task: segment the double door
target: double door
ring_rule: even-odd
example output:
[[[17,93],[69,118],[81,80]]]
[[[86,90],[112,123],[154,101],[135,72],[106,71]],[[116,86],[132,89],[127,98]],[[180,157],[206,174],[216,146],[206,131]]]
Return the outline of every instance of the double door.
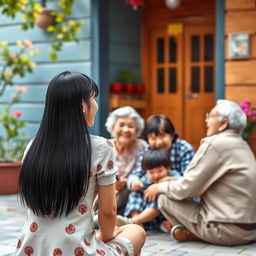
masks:
[[[190,142],[196,149],[206,132],[205,116],[215,104],[215,70],[214,51],[215,47],[214,34],[214,24],[187,24],[178,24],[179,28],[178,33],[172,33],[169,28],[173,25],[175,27],[177,24],[169,24],[161,27],[156,27],[151,30],[150,37],[149,58],[150,62],[149,69],[147,73],[147,80],[150,93],[149,98],[150,103],[149,114],[163,114],[169,117],[172,121],[181,138],[183,138]]]

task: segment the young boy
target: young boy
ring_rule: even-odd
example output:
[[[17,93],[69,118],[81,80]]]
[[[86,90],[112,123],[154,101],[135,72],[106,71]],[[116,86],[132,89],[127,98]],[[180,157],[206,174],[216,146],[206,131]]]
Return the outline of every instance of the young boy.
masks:
[[[157,201],[151,202],[144,200],[144,192],[151,184],[158,183],[165,181],[175,180],[181,177],[180,173],[175,170],[170,170],[171,164],[169,154],[166,150],[162,149],[149,149],[145,154],[142,161],[142,166],[145,174],[140,180],[143,184],[143,188],[137,191],[132,191],[129,196],[128,201],[125,208],[124,215],[125,217],[118,215],[117,218],[117,226],[121,226],[129,223],[133,223],[143,225],[145,229],[153,229],[158,227],[163,220],[159,209],[158,208]]]

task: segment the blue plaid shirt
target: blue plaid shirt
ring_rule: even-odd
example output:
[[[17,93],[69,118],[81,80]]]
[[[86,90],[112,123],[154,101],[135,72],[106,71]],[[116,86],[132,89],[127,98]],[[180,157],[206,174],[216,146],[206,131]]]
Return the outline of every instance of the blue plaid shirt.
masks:
[[[187,141],[179,139],[175,139],[177,140],[172,144],[170,152],[171,168],[171,170],[175,170],[181,174],[182,175],[193,157],[194,153],[194,149],[193,148]],[[129,176],[127,184],[128,189],[131,189],[131,183],[135,180],[139,179],[146,174],[142,168],[142,160],[144,155],[146,151],[148,151],[150,147],[146,146],[141,150],[136,167],[132,173]]]

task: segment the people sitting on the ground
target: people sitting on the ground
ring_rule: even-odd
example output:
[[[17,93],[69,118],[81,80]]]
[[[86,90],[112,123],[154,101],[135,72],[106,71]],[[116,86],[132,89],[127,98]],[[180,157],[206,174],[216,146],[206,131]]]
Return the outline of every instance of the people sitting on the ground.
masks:
[[[173,226],[171,233],[174,239],[182,241],[200,239],[214,244],[229,245],[245,244],[256,240],[256,164],[254,156],[246,141],[244,141],[240,135],[240,131],[246,126],[247,121],[246,116],[237,103],[226,100],[218,100],[216,105],[206,117],[207,131],[206,137],[202,140],[199,148],[185,172],[183,177],[176,181],[166,182],[155,184],[149,187],[145,194],[145,198],[150,201],[154,201],[159,194],[158,201],[161,212]],[[197,203],[185,199],[196,196],[201,196],[201,202]]]
[[[120,215],[117,216],[117,226],[122,226],[126,224],[132,224],[132,223],[141,225],[149,221],[156,222],[158,216],[163,221],[160,210],[158,209],[157,202],[149,202],[144,199],[144,192],[147,187],[152,184],[159,183],[164,181],[175,180],[181,177],[181,174],[175,170],[170,170],[171,166],[171,162],[169,157],[169,153],[164,149],[150,149],[144,154],[142,162],[142,167],[145,173],[140,179],[143,186],[139,191],[132,191],[128,197],[136,198],[137,203],[135,206],[129,199],[125,209],[126,216],[132,216],[130,217],[124,217]]]
[[[138,160],[140,150],[147,145],[145,140],[138,138],[141,134],[144,127],[144,121],[141,117],[136,110],[129,106],[125,106],[117,109],[110,113],[108,117],[105,125],[108,131],[111,135],[114,138],[109,141],[114,145],[115,158],[116,164],[118,168],[117,175],[116,189],[117,209],[117,214],[123,214],[124,208],[128,198],[130,192],[126,186],[127,181],[130,174],[135,168],[136,164]]]
[[[141,151],[135,170],[131,173],[128,179],[127,186],[130,189],[136,191],[144,187],[140,179],[145,173],[142,167],[142,160],[145,153],[147,151],[151,148],[161,148],[166,150],[169,154],[169,158],[171,162],[171,169],[178,171],[182,175],[194,155],[194,151],[192,146],[187,142],[178,138],[178,135],[170,119],[163,115],[152,115],[147,119],[143,134],[144,139],[149,143],[149,146],[144,147]],[[137,197],[129,196],[129,203],[133,209],[136,205],[140,204],[140,199],[138,202]],[[159,223],[155,223],[154,225],[147,225],[150,223],[145,223],[144,227],[148,229],[159,228]],[[127,212],[123,215],[127,217],[130,214],[130,217],[134,217],[130,213]],[[169,224],[166,221],[162,223],[169,229]],[[137,209],[140,210],[140,208]]]

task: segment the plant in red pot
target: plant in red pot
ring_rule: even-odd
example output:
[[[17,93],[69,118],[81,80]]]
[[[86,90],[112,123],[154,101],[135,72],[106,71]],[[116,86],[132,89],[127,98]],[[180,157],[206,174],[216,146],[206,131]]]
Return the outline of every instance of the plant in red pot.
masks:
[[[138,86],[137,84],[136,90],[136,94],[137,92],[138,99],[143,99],[144,98],[145,90],[145,86],[141,84],[139,84]]]
[[[21,163],[20,163],[28,137],[25,133],[20,130],[27,124],[21,120],[23,113],[15,108],[15,103],[19,102],[21,94],[26,92],[26,87],[16,86],[17,93],[12,95],[12,99],[10,103],[5,105],[2,112],[0,116],[0,121],[1,125],[4,129],[4,132],[0,136],[0,194],[11,194],[17,192],[17,185]]]
[[[120,70],[118,77],[118,80],[123,82],[125,85],[126,98],[129,99],[133,99],[135,95],[136,91],[136,89],[137,85],[134,83],[136,78],[136,72],[132,70],[126,69],[122,69],[124,70]]]
[[[23,113],[18,108],[17,104],[20,100],[21,95],[26,92],[26,87],[17,86],[15,94],[11,95],[11,100],[3,95],[7,86],[11,86],[14,84],[13,79],[17,76],[24,77],[26,73],[31,73],[36,64],[29,59],[40,52],[38,50],[33,48],[32,42],[28,40],[17,42],[17,48],[14,53],[9,47],[7,42],[1,42],[0,45],[2,61],[3,65],[0,74],[0,95],[5,97],[3,102],[8,102],[3,104],[0,113],[0,194],[9,194],[16,193],[20,167],[21,163],[20,163],[27,140],[27,136],[22,130],[26,123],[22,120]]]
[[[110,88],[111,92],[115,93],[119,93],[123,91],[125,86],[123,83],[115,82],[114,82],[110,84]]]

